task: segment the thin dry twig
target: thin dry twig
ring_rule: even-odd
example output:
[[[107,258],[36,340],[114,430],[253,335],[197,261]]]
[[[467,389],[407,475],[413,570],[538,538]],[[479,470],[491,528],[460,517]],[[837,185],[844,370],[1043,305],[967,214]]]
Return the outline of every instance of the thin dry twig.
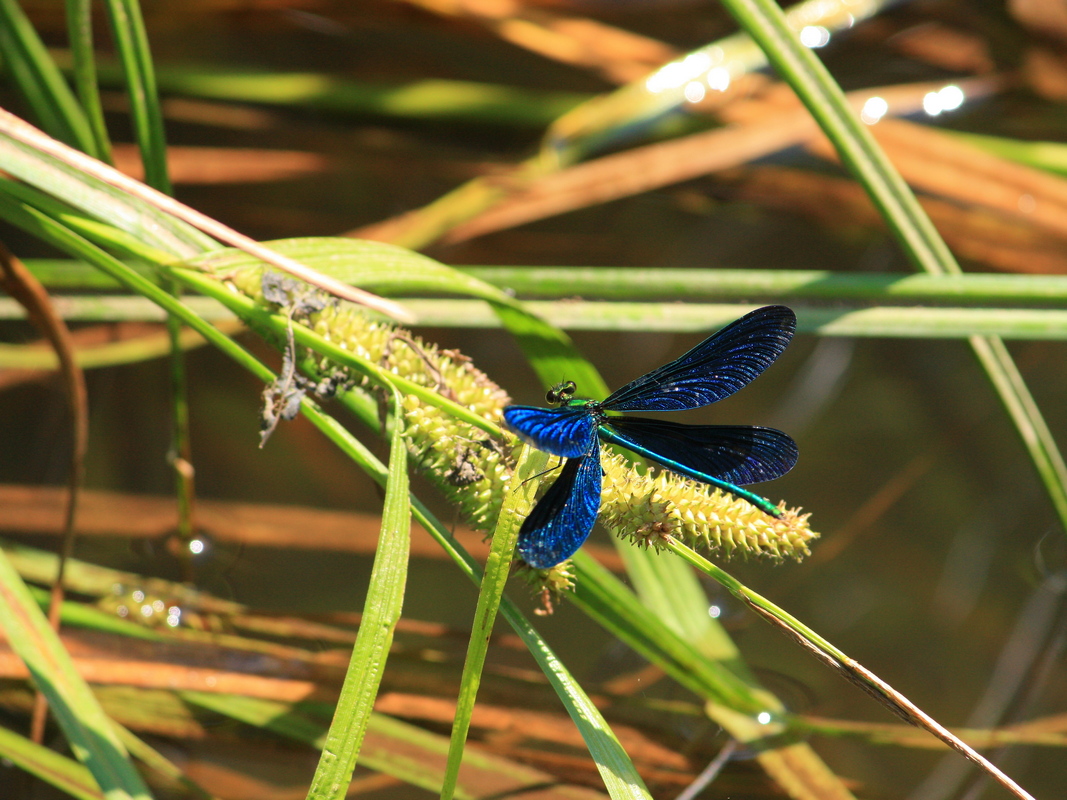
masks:
[[[745,595],[739,595],[749,608],[777,627],[821,660],[906,721],[925,730],[978,766],[1020,800],[1035,800],[1032,796],[994,764],[922,710],[906,697],[854,659],[830,654],[807,639],[786,622]]]

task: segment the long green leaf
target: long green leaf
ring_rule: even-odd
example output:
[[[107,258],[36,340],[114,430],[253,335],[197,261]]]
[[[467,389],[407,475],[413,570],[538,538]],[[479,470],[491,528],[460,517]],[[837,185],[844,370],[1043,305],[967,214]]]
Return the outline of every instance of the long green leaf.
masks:
[[[111,26],[111,32],[126,82],[135,138],[139,146],[147,184],[164,193],[171,194],[171,186],[167,168],[166,145],[163,127],[163,116],[160,106],[150,49],[138,0],[104,0]]]
[[[104,162],[111,163],[111,147],[100,97],[93,44],[92,13],[92,0],[66,0],[67,28],[73,63],[72,73],[78,99],[85,115],[95,147],[90,153]]]
[[[6,70],[44,129],[52,136],[94,156],[100,153],[93,138],[89,124],[77,101],[35,30],[16,0],[0,0],[0,51]]]
[[[90,770],[108,800],[121,800],[151,797],[113,729],[111,722],[76,669],[72,660],[5,554],[0,551],[0,625],[12,647],[29,670],[35,685],[44,695],[79,760]]]
[[[1067,276],[1047,275],[1015,275],[978,273],[938,276],[924,274],[853,272],[817,270],[646,268],[612,267],[464,266],[455,269],[525,297],[546,298],[588,298],[626,300],[704,300],[747,299],[764,296],[783,303],[793,300],[861,300],[884,303],[908,301],[961,304],[1067,303]],[[26,264],[47,286],[49,277],[71,280],[78,274],[75,266],[52,265],[53,272],[44,264],[38,272],[32,260]]]
[[[510,491],[502,506],[494,532],[490,552],[479,588],[478,602],[462,673],[460,688],[450,742],[447,769],[441,792],[441,800],[450,800],[454,796],[465,744],[491,636],[505,586],[507,582],[522,520],[528,515],[532,507],[538,483],[534,478],[546,469],[548,462],[548,454],[525,445],[520,450]]]
[[[309,800],[339,800],[346,796],[382,678],[396,626],[400,618],[405,589],[410,545],[411,511],[408,495],[407,451],[401,421],[401,398],[394,390],[392,435],[381,531],[360,626],[340,696],[308,795]]]
[[[93,777],[92,773],[83,765],[52,750],[0,726],[0,756],[30,774],[79,800],[103,800],[104,796]]]

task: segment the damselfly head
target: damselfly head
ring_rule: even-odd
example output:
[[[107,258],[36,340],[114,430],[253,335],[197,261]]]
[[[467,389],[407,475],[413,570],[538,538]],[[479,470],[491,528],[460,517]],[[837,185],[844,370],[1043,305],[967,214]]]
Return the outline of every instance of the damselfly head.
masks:
[[[555,386],[546,393],[546,401],[551,405],[561,405],[565,404],[574,396],[577,387],[575,381],[565,381]]]

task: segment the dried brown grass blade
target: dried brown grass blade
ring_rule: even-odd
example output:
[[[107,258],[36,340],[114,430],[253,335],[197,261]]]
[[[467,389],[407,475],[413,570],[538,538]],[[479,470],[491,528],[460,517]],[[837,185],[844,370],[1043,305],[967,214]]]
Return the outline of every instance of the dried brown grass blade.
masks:
[[[504,40],[547,58],[576,67],[593,71],[610,82],[621,84],[641,79],[653,70],[677,57],[680,52],[658,40],[631,32],[590,18],[570,16],[546,9],[529,8],[511,0],[402,0],[409,4],[450,19],[459,19],[475,23]]]
[[[413,316],[399,304],[344,283],[311,269],[273,250],[201,213],[97,160],[54,139],[8,111],[0,108],[0,132],[12,138],[113,186],[191,225],[225,243],[243,250],[265,262],[339,297],[373,309],[400,321],[413,322]]]

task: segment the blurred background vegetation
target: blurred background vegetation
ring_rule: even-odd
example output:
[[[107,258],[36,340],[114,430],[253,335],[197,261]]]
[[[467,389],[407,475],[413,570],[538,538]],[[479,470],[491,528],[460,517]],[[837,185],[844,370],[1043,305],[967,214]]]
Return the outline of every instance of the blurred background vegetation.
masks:
[[[766,424],[789,431],[801,448],[797,469],[760,492],[809,512],[822,537],[802,564],[736,559],[725,566],[894,685],[946,726],[1008,730],[991,754],[1037,797],[1058,797],[1065,786],[1067,589],[1063,524],[1009,416],[965,343],[970,333],[1002,334],[1056,441],[1067,441],[1067,374],[1061,276],[1067,268],[1067,76],[1067,11],[1051,0],[937,0],[833,7],[853,20],[800,27],[856,106],[967,272],[1016,276],[984,290],[898,299],[896,307],[971,307],[973,316],[896,317],[880,327],[857,312],[886,306],[889,280],[862,295],[794,291],[778,273],[770,284],[714,283],[723,270],[828,270],[877,279],[911,274],[909,258],[786,86],[735,38],[720,45],[749,66],[669,107],[658,107],[645,79],[670,61],[734,35],[739,27],[719,4],[697,0],[281,0],[272,3],[154,2],[143,8],[165,123],[168,173],[176,198],[258,240],[346,235],[399,243],[533,299],[614,388],[675,356],[753,305],[781,301],[798,309],[800,335],[757,386],[690,421]],[[189,349],[186,361],[198,552],[191,560],[176,529],[171,448],[171,371],[159,317],[85,302],[71,322],[78,348],[129,342],[130,354],[87,372],[89,435],[74,557],[105,569],[80,573],[70,600],[104,613],[61,636],[107,709],[215,797],[303,798],[318,755],[306,736],[190,699],[192,690],[296,702],[321,725],[328,723],[364,601],[380,524],[382,490],[300,416],[258,449],[262,384],[209,346]],[[1006,796],[750,613],[709,581],[701,603],[728,631],[750,669],[796,718],[783,743],[806,741],[855,797],[923,799]],[[369,731],[352,794],[402,798],[436,794],[477,593],[436,544],[416,530],[407,593],[376,711],[408,727]],[[674,798],[729,740],[696,697],[565,600],[535,624],[611,723],[654,798]],[[499,625],[483,678],[470,749],[497,759],[462,781],[470,798],[505,793],[600,796],[605,788],[573,725],[522,644]],[[47,585],[58,546],[71,439],[66,399],[54,374],[3,350],[0,390],[0,530],[26,580]],[[515,340],[485,314],[442,302],[420,306],[419,337],[464,354],[519,402],[539,403],[544,389]],[[102,106],[117,168],[141,178],[128,98],[104,15],[94,18]],[[842,797],[790,783],[743,747],[702,797]],[[92,294],[84,274],[44,260],[62,255],[23,231],[0,222],[0,239],[56,293]],[[33,698],[18,658],[0,650],[0,722],[25,735]],[[23,11],[61,69],[72,65],[63,4],[26,0]],[[411,487],[481,562],[489,548],[417,474]],[[68,796],[14,765],[0,767],[5,798]],[[11,49],[5,49],[1,106],[41,126],[38,110],[13,79]],[[38,333],[5,305],[0,337],[28,354]],[[703,320],[669,304],[685,301],[738,303],[725,317]],[[608,532],[597,530],[588,549],[615,573],[625,574]],[[100,620],[142,615],[153,635],[140,642]],[[197,789],[148,771],[157,796],[200,796]],[[596,317],[576,297],[650,303]],[[244,332],[238,341],[276,368],[280,357],[263,339]],[[1050,314],[1012,327],[997,314],[1008,307]],[[373,429],[351,427],[383,461],[389,446]],[[529,613],[540,601],[514,580],[508,594]],[[49,726],[43,741],[66,753],[63,734]],[[586,284],[573,272],[532,268],[590,267]],[[0,0],[7,26],[16,3]]]

